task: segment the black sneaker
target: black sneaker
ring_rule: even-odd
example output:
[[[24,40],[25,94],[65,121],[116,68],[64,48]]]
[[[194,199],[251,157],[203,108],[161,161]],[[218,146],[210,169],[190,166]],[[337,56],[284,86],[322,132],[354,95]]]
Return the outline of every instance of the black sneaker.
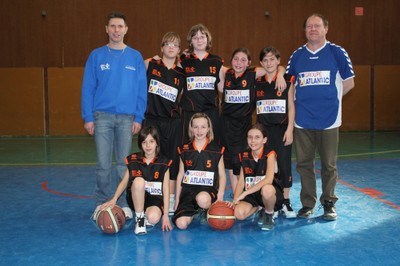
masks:
[[[296,214],[292,208],[290,201],[290,199],[285,199],[283,205],[282,203],[282,207],[281,211],[285,216],[285,217],[290,219],[291,218],[296,218]]]
[[[264,209],[263,208],[261,209],[257,212],[257,224],[261,226],[263,224],[264,220],[266,214]]]
[[[268,214],[264,212],[266,214],[263,217],[263,222],[261,226],[261,230],[265,231],[272,230],[275,224],[273,217],[273,214]]]
[[[205,209],[201,209],[201,207],[198,211],[198,214],[197,214],[199,221],[200,219],[200,224],[207,224],[207,211],[209,210]]]
[[[313,208],[309,207],[302,207],[298,212],[298,214],[297,215],[302,218],[308,218],[310,215],[314,213],[314,212]]]
[[[335,208],[335,204],[330,200],[325,200],[324,203],[323,208],[324,206],[324,212],[323,219],[332,221],[337,219],[336,209]]]

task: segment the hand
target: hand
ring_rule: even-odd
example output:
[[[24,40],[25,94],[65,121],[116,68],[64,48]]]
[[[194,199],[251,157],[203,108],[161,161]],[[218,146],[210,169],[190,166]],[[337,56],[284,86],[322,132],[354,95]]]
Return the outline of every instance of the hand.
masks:
[[[280,92],[282,93],[287,87],[287,85],[285,79],[284,80],[283,76],[278,74],[277,76],[275,88],[276,89]]]
[[[133,135],[139,133],[139,132],[141,129],[141,124],[137,122],[133,122],[132,127],[132,133]]]
[[[115,202],[112,200],[109,201],[104,203],[100,206],[100,209],[101,211],[107,209],[109,206],[111,209],[115,206]]]
[[[152,59],[157,60],[161,60],[161,57],[158,55],[156,55],[152,57],[154,58]]]
[[[168,216],[168,213],[167,215],[163,215],[162,220],[162,231],[172,231],[173,228],[170,222],[170,220]]]
[[[285,146],[291,145],[293,142],[293,134],[287,131],[286,131],[284,135],[283,140]]]
[[[94,135],[94,122],[88,122],[84,124],[84,127],[87,132],[91,135]]]

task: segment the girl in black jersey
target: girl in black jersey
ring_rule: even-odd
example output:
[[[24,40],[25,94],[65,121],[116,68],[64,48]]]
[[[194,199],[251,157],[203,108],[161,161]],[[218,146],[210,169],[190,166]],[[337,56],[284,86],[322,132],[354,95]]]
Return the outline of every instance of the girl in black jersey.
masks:
[[[121,195],[126,189],[127,201],[131,209],[135,210],[136,218],[136,225],[134,230],[135,234],[147,234],[146,224],[156,225],[162,217],[162,225],[161,227],[163,231],[170,231],[172,228],[168,214],[169,204],[169,167],[172,161],[159,154],[160,148],[158,131],[153,127],[145,127],[138,133],[138,145],[140,152],[132,154],[126,157],[127,168],[123,178],[119,184],[112,199],[100,206],[101,210],[114,206]]]
[[[180,108],[179,104],[182,92],[186,85],[186,77],[183,70],[180,66],[178,57],[180,52],[181,38],[176,32],[167,32],[163,37],[161,43],[161,58],[154,58],[145,60],[145,65],[147,70],[148,88],[147,107],[145,115],[144,126],[154,126],[160,134],[161,153],[168,158],[173,160],[170,170],[170,208],[169,213],[173,213],[175,186],[176,188],[176,178],[179,167],[179,157],[176,147],[183,145],[182,134],[182,125]]]
[[[294,104],[294,90],[293,85],[294,77],[287,74],[284,75],[288,89],[282,92],[278,92],[274,90],[277,72],[278,67],[280,63],[280,52],[275,48],[270,46],[262,49],[259,56],[260,62],[266,71],[266,75],[261,77],[256,80],[256,105],[257,121],[266,127],[269,135],[269,145],[277,152],[278,178],[284,190],[285,201],[282,207],[282,211],[286,218],[295,218],[296,214],[291,207],[290,198],[290,189],[292,185],[291,157],[292,149],[295,109]]]
[[[238,220],[244,220],[256,212],[261,207],[266,209],[262,214],[260,224],[262,230],[271,230],[274,225],[273,215],[275,210],[279,210],[283,200],[282,190],[274,179],[276,156],[275,151],[270,149],[265,145],[267,142],[267,130],[260,124],[255,124],[249,130],[247,136],[247,141],[249,148],[240,154],[241,167],[239,180],[235,192],[233,201],[235,216]]]
[[[205,113],[197,113],[192,116],[189,125],[189,136],[191,141],[179,149],[180,157],[180,165],[177,180],[175,208],[175,212],[172,220],[179,229],[186,229],[192,221],[195,214],[199,212],[202,218],[213,202],[223,200],[226,183],[226,178],[223,160],[223,156],[224,148],[220,146],[213,141],[214,136],[212,130],[212,124],[210,119]]]
[[[235,191],[235,189],[240,171],[240,165],[237,159],[238,153],[244,150],[247,145],[247,133],[252,123],[253,117],[253,112],[255,109],[255,79],[265,75],[267,71],[263,68],[258,68],[250,67],[251,63],[250,51],[246,48],[242,47],[235,50],[232,55],[231,62],[232,68],[228,69],[225,74],[222,95],[222,101],[220,121],[221,127],[220,137],[221,145],[225,147],[224,160],[225,166],[228,170],[232,191]],[[283,76],[285,70],[282,66],[279,70],[279,77],[283,79],[281,81],[286,86]]]

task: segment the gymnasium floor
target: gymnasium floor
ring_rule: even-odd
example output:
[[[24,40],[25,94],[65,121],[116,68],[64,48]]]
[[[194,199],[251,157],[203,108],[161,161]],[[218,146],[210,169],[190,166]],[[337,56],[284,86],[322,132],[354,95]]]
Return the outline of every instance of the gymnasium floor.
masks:
[[[350,132],[341,134],[338,165],[340,177],[337,187],[337,194],[340,199],[337,204],[338,221],[326,222],[320,218],[324,210],[319,208],[311,219],[286,219],[280,216],[273,231],[261,231],[252,219],[236,223],[230,231],[214,231],[196,220],[187,231],[162,232],[158,225],[145,236],[134,236],[133,231],[133,222],[128,222],[121,232],[113,236],[102,234],[90,219],[94,206],[92,192],[94,185],[95,151],[93,140],[89,137],[71,138],[0,138],[0,192],[2,204],[0,219],[0,265],[398,265],[400,258],[400,132]],[[297,210],[301,207],[299,200],[299,179],[293,160],[293,173],[294,183],[291,194],[293,207]],[[232,191],[227,190],[225,194],[228,198]]]

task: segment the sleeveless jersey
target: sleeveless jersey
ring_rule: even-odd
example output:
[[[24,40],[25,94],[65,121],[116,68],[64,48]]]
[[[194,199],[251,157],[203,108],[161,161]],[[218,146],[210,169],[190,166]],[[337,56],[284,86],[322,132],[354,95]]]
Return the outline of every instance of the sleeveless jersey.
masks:
[[[184,111],[201,112],[211,109],[217,108],[219,104],[218,92],[219,74],[221,68],[223,64],[223,60],[216,55],[208,54],[201,60],[194,54],[183,55],[181,57],[181,64],[186,75],[186,89],[184,89],[181,101],[181,106]]]
[[[249,148],[243,152],[239,154],[239,159],[241,163],[241,167],[243,168],[244,178],[244,190],[247,190],[265,178],[266,178],[267,162],[267,158],[270,156],[276,156],[275,151],[268,148],[265,145],[258,158],[258,161],[255,160],[253,156],[252,152]]]
[[[218,190],[219,184],[219,176],[218,165],[225,149],[214,142],[208,143],[200,153],[191,141],[187,144],[183,145],[183,147],[178,149],[181,158],[184,165],[185,172],[182,181],[182,187],[194,186],[198,186],[213,187]]]
[[[240,118],[245,117],[252,114],[254,110],[254,86],[256,74],[255,68],[248,69],[238,77],[236,79],[234,70],[231,68],[226,72],[223,93],[222,110],[220,114],[235,118]]]
[[[272,81],[268,81],[267,75],[257,78],[255,87],[256,89],[256,105],[257,121],[262,124],[266,126],[270,126],[282,124],[288,124],[288,93],[290,85],[294,82],[294,77],[285,73],[284,78],[286,80],[287,88],[281,93],[275,89],[276,78],[277,74]]]
[[[353,67],[350,59],[346,51],[341,47],[327,41],[324,46],[316,51],[309,50],[306,45],[302,46],[293,53],[289,60],[286,72],[295,76],[295,107],[296,111],[295,122],[295,126],[299,128],[314,129],[327,129],[339,127],[341,124],[341,106],[343,87],[343,80],[354,77]]]
[[[128,184],[127,189],[130,189],[134,178],[137,177],[143,177],[145,181],[145,188],[148,193],[152,195],[162,197],[163,191],[162,186],[165,174],[169,168],[172,163],[172,161],[161,155],[153,159],[149,165],[145,162],[145,158],[139,153],[135,153],[126,157],[125,161],[129,172],[129,180]]]
[[[183,89],[186,85],[186,77],[182,68],[175,66],[169,69],[165,66],[162,60],[156,60],[152,59],[149,63],[147,71],[148,87],[148,98],[146,116],[151,116],[160,118],[171,118],[180,117],[179,108],[179,97]]]

